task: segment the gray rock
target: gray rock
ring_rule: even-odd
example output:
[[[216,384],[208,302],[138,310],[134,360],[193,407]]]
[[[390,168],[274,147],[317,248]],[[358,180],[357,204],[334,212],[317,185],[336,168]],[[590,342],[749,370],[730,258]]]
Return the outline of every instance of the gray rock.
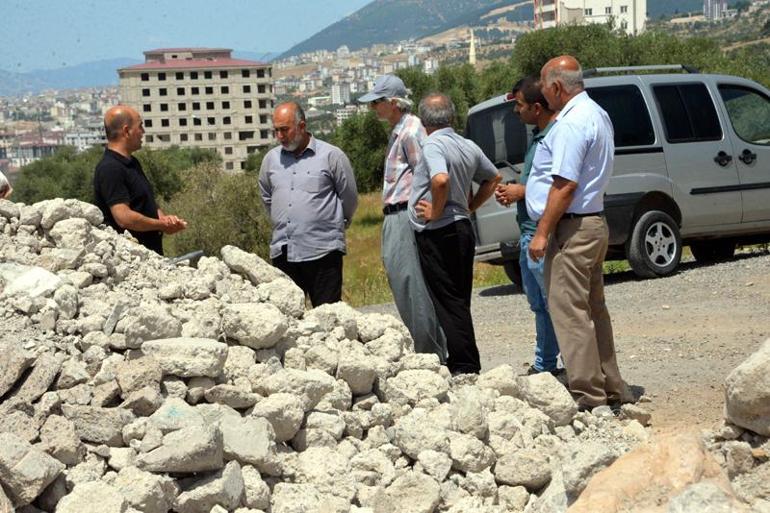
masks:
[[[273,347],[285,333],[288,327],[286,317],[276,306],[266,303],[227,304],[223,309],[222,326],[226,337],[237,341],[244,345],[254,349],[263,349]]]
[[[420,464],[425,472],[432,477],[439,483],[443,482],[446,478],[452,466],[452,459],[446,454],[432,450],[424,450],[419,453],[417,460]]]
[[[397,420],[393,428],[393,444],[412,459],[417,459],[420,453],[426,450],[431,450],[447,454],[451,453],[448,432],[435,425],[429,418],[426,411],[420,409],[416,409]]]
[[[40,267],[30,266],[12,263],[0,263],[0,281],[6,283],[1,296],[10,297],[20,294],[24,294],[30,298],[47,297],[51,295],[63,282],[58,276]]]
[[[569,497],[576,499],[596,473],[612,464],[619,455],[605,443],[590,441],[582,441],[574,447],[562,458],[562,467],[564,488]]]
[[[489,432],[487,417],[486,413],[483,407],[483,397],[480,389],[476,387],[467,386],[459,389],[454,394],[450,394],[450,402],[453,427],[459,432],[472,435],[481,440],[485,440]]]
[[[167,433],[191,426],[202,426],[206,424],[205,420],[198,409],[188,404],[182,399],[173,397],[166,399],[160,408],[155,411],[148,419],[164,433]]]
[[[0,346],[0,397],[4,396],[14,385],[19,379],[26,369],[32,365],[35,359],[30,353],[21,348],[11,344]]]
[[[375,364],[372,360],[360,347],[360,345],[354,342],[340,348],[336,374],[337,378],[345,381],[348,385],[352,394],[357,396],[367,394],[371,392],[377,373]]]
[[[532,491],[538,491],[551,480],[551,471],[546,454],[539,450],[531,449],[523,449],[513,453],[505,454],[498,459],[494,467],[493,472],[498,483],[513,486],[523,486]]]
[[[5,219],[19,218],[21,214],[21,210],[19,206],[15,203],[9,200],[5,199],[0,199],[0,216],[7,218]]]
[[[534,375],[519,377],[517,381],[519,387],[518,396],[531,406],[541,411],[550,417],[558,427],[569,424],[577,411],[577,405],[566,388],[549,372],[543,372]]]
[[[312,369],[307,371],[303,371],[292,369],[283,369],[271,375],[260,382],[255,391],[265,396],[280,393],[288,393],[302,397],[306,411],[316,406],[323,396],[334,390],[336,382],[333,378],[324,372]]]
[[[79,438],[84,441],[118,447],[123,445],[122,434],[122,428],[136,419],[130,411],[118,408],[104,408],[89,406],[82,406],[62,404],[62,412],[65,417],[74,423]]]
[[[171,478],[142,471],[135,467],[128,466],[120,470],[112,484],[130,504],[134,508],[144,513],[167,513],[171,508],[178,493],[177,485]]]
[[[274,431],[276,441],[283,442],[291,440],[300,428],[304,417],[304,409],[302,400],[298,397],[289,393],[276,393],[258,402],[252,410],[251,415],[255,417],[266,419],[272,426]]]
[[[65,248],[74,249],[82,248],[86,247],[90,239],[91,224],[84,219],[76,218],[60,220],[49,232],[49,234],[57,246]]]
[[[12,433],[18,436],[24,440],[31,443],[35,441],[38,437],[39,431],[39,424],[34,418],[23,411],[16,410],[3,413],[0,417],[0,432]]]
[[[425,370],[406,370],[399,373],[394,377],[387,379],[386,383],[382,390],[383,398],[384,401],[393,403],[415,405],[422,400],[434,398],[440,400],[444,399],[449,389],[449,385],[447,381],[438,374]]]
[[[109,467],[117,471],[130,467],[133,467],[135,463],[136,451],[129,447],[114,448],[114,447],[110,449],[108,463]]]
[[[120,387],[122,397],[126,397],[133,392],[148,387],[159,390],[160,383],[163,372],[160,365],[157,360],[151,357],[143,357],[130,360],[126,360],[118,364],[116,368],[116,376],[117,382]]]
[[[304,484],[280,482],[274,486],[271,498],[271,513],[305,513],[318,512],[322,497],[314,485]]]
[[[301,317],[305,310],[305,293],[293,281],[287,278],[280,277],[268,283],[260,284],[257,288],[257,298],[261,301],[274,305],[285,315],[297,318]]]
[[[81,460],[84,454],[85,450],[77,434],[74,423],[61,416],[55,415],[50,415],[41,429],[40,436],[44,450],[63,463],[68,466],[74,466]]]
[[[190,488],[179,495],[174,504],[174,510],[180,513],[209,513],[215,505],[220,505],[229,511],[239,506],[244,492],[244,483],[240,466],[237,462],[231,461],[220,471],[211,476],[202,479],[194,483]]]
[[[221,431],[215,426],[194,426],[183,428],[165,435],[161,446],[148,452],[137,456],[136,465],[140,469],[153,472],[164,472],[187,473],[215,470],[223,468],[223,443]]]
[[[389,511],[417,513],[433,513],[440,502],[440,485],[427,475],[414,472],[406,472],[395,480],[392,484],[385,489]]]
[[[60,500],[57,506],[56,513],[127,513],[129,505],[123,495],[114,487],[106,483],[98,481],[80,483],[73,489],[71,493]]]
[[[103,456],[98,456],[95,451],[87,454],[85,460],[81,462],[77,465],[68,469],[66,473],[65,480],[68,489],[71,490],[79,484],[101,480],[106,471],[106,465]],[[110,449],[105,447],[102,449],[107,449],[106,453]]]
[[[182,332],[182,325],[180,321],[174,317],[163,307],[158,307],[151,308],[147,307],[140,310],[137,316],[132,315],[132,320],[129,321],[125,329],[126,343],[129,348],[138,348],[146,341],[154,341],[160,339],[173,339],[180,336]]]
[[[78,310],[78,291],[73,285],[65,284],[58,288],[54,293],[53,298],[57,305],[60,319],[73,319],[77,316]]]
[[[272,425],[265,418],[255,417],[235,417],[226,419],[220,422],[219,427],[222,433],[224,448],[224,457],[228,460],[236,460],[242,464],[254,465],[260,472],[266,472],[271,475],[275,475],[276,451],[275,436]]]
[[[474,436],[454,433],[450,438],[450,454],[454,469],[464,472],[479,472],[486,468],[490,467],[495,461],[495,452]]]
[[[146,417],[152,415],[164,402],[163,397],[157,388],[148,386],[130,393],[119,407],[129,410],[138,416]]]
[[[74,359],[70,359],[64,362],[60,370],[59,376],[56,384],[56,388],[61,389],[67,389],[86,382],[90,380],[91,377],[86,368],[85,363]]]
[[[63,464],[47,454],[35,448],[17,436],[10,433],[0,433],[0,480],[3,484],[3,488],[15,507],[26,505],[33,501],[59,474],[64,468]]]
[[[164,374],[186,377],[204,376],[215,377],[221,373],[227,356],[227,345],[213,340],[180,337],[175,338],[147,341],[142,344],[142,353],[154,357],[159,363]]]
[[[204,396],[208,402],[223,404],[236,409],[242,409],[251,407],[260,399],[259,395],[252,392],[241,387],[230,385],[216,385],[204,391]]]
[[[767,378],[770,374],[770,339],[767,339],[759,349],[731,372],[726,379],[725,384],[726,403],[725,408],[726,417],[729,422],[764,436],[770,436],[770,384]]]
[[[262,283],[267,283],[281,277],[286,277],[282,272],[260,258],[256,255],[246,252],[234,246],[223,246],[221,250],[222,261],[229,267],[231,271],[241,275],[250,280],[254,285],[258,285]]]
[[[727,493],[716,482],[706,480],[688,485],[682,492],[670,499],[666,513],[748,513],[748,508],[740,504],[734,497]]]
[[[481,388],[488,388],[496,390],[502,395],[507,396],[518,396],[519,389],[515,373],[512,367],[506,364],[497,367],[479,375],[476,385]]]
[[[251,466],[245,464],[241,469],[244,485],[244,492],[243,503],[246,507],[256,509],[267,510],[270,505],[270,488],[263,480],[258,470]]]

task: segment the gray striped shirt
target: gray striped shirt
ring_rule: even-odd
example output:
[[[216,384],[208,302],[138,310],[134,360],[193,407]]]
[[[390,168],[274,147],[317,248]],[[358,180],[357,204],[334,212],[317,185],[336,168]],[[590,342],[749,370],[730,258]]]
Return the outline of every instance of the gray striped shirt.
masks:
[[[263,160],[260,172],[259,182],[262,199],[274,226],[270,248],[271,259],[280,256],[283,245],[287,246],[287,258],[290,263],[315,260],[335,250],[346,252],[344,230],[349,225],[357,206],[357,191],[352,167],[346,155],[339,148],[310,136],[309,144],[299,157],[279,146],[269,151]]]

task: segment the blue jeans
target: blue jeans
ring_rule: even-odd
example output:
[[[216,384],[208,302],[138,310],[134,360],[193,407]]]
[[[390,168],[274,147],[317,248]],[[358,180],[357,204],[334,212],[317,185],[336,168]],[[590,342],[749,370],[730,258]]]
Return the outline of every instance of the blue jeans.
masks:
[[[557,358],[559,354],[559,347],[547,305],[547,296],[544,281],[544,258],[534,262],[528,255],[528,248],[533,234],[523,233],[520,240],[521,251],[519,260],[522,277],[522,284],[531,309],[535,313],[536,331],[536,342],[534,368],[539,371],[551,371],[557,369]]]

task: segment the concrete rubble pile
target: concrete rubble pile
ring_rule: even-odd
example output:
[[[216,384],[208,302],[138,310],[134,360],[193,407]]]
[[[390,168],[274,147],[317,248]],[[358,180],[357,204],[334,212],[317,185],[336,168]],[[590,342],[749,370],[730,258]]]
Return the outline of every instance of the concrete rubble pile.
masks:
[[[231,246],[222,249],[221,258],[203,257],[196,267],[175,266],[105,226],[98,208],[78,201],[56,199],[28,206],[0,200],[0,479],[0,512],[99,513],[189,513],[428,512],[482,513],[566,511],[596,475],[648,438],[649,414],[630,404],[618,420],[607,407],[580,413],[566,389],[549,374],[518,378],[507,364],[474,377],[452,378],[434,355],[414,354],[408,333],[399,320],[383,314],[361,314],[342,302],[306,311],[303,293],[287,277],[258,257]]]

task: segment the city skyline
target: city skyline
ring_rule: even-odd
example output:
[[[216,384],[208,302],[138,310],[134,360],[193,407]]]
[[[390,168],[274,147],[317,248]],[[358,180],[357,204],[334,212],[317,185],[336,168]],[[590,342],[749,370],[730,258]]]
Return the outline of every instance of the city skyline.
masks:
[[[126,58],[142,59],[143,51],[153,48],[187,46],[202,46],[225,47],[240,51],[261,53],[282,52],[365,5],[372,0],[328,0],[321,2],[306,0],[285,0],[280,3],[266,3],[243,0],[222,0],[214,12],[206,0],[135,0],[128,9],[126,3],[113,0],[77,0],[62,3],[43,0],[10,0],[4,11],[4,43],[0,47],[0,70],[20,73],[41,69],[55,69],[103,59]],[[116,25],[124,24],[126,31],[121,31]]]

